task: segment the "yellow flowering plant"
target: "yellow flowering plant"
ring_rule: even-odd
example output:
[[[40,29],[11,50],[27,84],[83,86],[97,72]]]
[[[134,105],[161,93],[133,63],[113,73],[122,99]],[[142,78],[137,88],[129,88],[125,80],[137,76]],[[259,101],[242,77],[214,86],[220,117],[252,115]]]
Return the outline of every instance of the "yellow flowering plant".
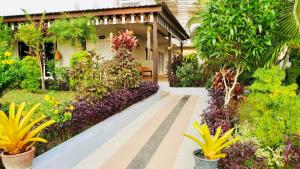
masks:
[[[222,131],[222,127],[218,127],[214,136],[212,135],[211,134],[209,129],[207,125],[206,124],[200,125],[196,120],[193,124],[194,127],[202,137],[203,141],[201,141],[195,137],[188,134],[184,134],[184,136],[192,140],[200,146],[206,159],[214,160],[215,159],[225,158],[227,154],[220,152],[224,149],[230,146],[236,142],[240,140],[240,138],[238,137],[231,139],[230,138],[234,129],[232,129],[228,131],[221,136]]]
[[[36,119],[32,116],[40,105],[39,103],[34,106],[27,112],[24,111],[25,103],[24,102],[19,105],[17,110],[15,103],[11,103],[9,109],[8,115],[2,111],[0,111],[0,148],[6,152],[11,155],[19,154],[27,151],[37,142],[41,142],[46,143],[46,140],[38,136],[40,132],[49,126],[56,122],[53,120],[45,120],[46,116],[42,115]]]
[[[62,103],[57,100],[52,96],[47,94],[47,95],[44,96],[45,105],[46,109],[44,112],[44,114],[54,120],[58,123],[63,123],[69,120],[71,120],[73,110],[75,109],[73,105],[68,102],[62,102]]]

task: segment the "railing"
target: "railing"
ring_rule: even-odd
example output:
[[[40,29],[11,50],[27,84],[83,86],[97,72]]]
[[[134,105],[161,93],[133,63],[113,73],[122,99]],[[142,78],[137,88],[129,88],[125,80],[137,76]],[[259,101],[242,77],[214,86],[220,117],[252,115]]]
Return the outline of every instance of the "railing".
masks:
[[[145,5],[149,5],[154,3],[154,1],[152,0],[119,0],[119,6],[123,7],[126,6],[132,6]]]

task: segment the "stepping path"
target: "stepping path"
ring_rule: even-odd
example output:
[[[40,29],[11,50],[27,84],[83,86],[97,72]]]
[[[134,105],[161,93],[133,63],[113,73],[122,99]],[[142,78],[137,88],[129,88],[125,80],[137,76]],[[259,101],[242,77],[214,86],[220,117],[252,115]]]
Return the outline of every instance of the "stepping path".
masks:
[[[183,133],[187,133],[196,134],[192,127],[192,122],[195,120],[200,120],[200,115],[206,104],[206,96],[173,95],[166,93],[162,93],[161,99],[150,108],[139,115],[137,119],[133,121],[127,126],[121,130],[113,137],[75,166],[74,169],[192,169],[194,166],[192,151],[198,148],[196,145],[182,136]]]

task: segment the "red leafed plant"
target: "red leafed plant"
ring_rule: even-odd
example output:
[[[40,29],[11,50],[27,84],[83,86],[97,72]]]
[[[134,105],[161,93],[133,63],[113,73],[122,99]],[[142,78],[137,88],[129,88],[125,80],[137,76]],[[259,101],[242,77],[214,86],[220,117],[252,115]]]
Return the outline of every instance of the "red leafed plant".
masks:
[[[137,48],[137,42],[138,42],[137,38],[133,35],[133,31],[131,31],[127,30],[123,32],[119,32],[119,35],[114,37],[112,41],[112,47],[114,51],[116,51],[121,48],[124,48],[130,51],[132,51],[136,46]]]
[[[291,136],[291,138],[287,139],[285,148],[284,157],[286,168],[300,169],[300,135],[298,134],[294,134],[296,135]]]

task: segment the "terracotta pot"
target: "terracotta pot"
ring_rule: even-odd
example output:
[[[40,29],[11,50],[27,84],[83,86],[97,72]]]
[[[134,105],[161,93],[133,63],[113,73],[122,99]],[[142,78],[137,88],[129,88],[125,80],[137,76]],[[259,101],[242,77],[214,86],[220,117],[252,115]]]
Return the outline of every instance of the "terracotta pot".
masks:
[[[62,58],[62,56],[60,52],[58,51],[56,51],[55,54],[55,59],[56,61],[60,61]]]
[[[31,167],[32,166],[32,162],[34,158],[35,152],[35,147],[33,147],[28,151],[20,154],[14,155],[7,155],[4,153],[1,154],[2,160],[3,163],[6,169],[27,169]]]

